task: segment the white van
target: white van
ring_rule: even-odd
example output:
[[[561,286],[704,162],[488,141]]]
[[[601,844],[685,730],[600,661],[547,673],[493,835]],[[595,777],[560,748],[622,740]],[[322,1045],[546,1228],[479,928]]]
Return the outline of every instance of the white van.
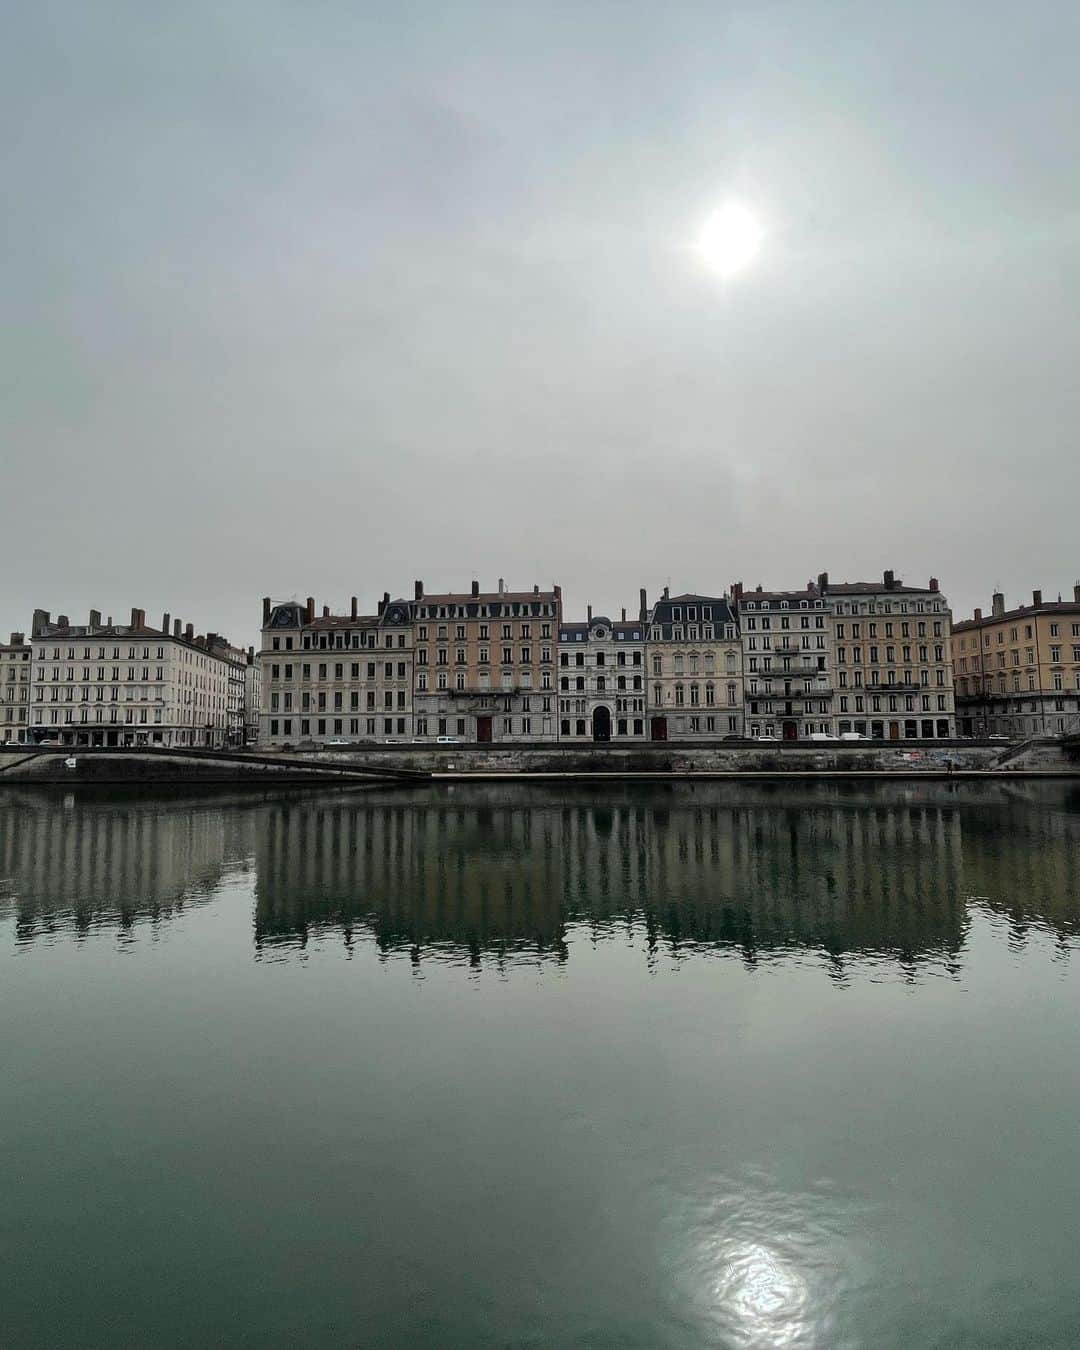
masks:
[[[455,744],[459,743],[459,738],[455,736],[445,735],[437,736],[436,744]]]

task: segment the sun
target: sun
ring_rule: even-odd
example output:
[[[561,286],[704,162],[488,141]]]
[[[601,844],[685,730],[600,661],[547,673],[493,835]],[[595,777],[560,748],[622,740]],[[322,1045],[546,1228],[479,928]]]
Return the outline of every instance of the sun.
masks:
[[[742,205],[732,202],[716,210],[705,223],[698,240],[698,251],[707,265],[725,279],[731,278],[744,269],[758,254],[762,239],[762,231],[755,217]]]

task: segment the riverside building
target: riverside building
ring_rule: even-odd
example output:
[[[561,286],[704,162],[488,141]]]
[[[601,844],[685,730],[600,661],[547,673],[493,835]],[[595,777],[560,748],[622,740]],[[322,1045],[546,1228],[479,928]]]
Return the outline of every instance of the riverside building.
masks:
[[[947,739],[956,735],[951,638],[951,611],[935,577],[926,587],[906,586],[888,569],[880,582],[830,583],[826,573],[819,580],[824,597],[831,603],[836,653],[837,728],[841,735],[852,732],[878,739]]]
[[[395,743],[413,739],[413,630],[410,602],[391,599],[387,591],[378,605],[376,615],[360,615],[355,595],[348,614],[334,614],[326,604],[316,616],[314,599],[274,603],[264,597],[260,658],[261,702],[259,744],[266,747],[303,742]]]
[[[646,622],[647,703],[648,735],[653,741],[715,739],[743,735],[743,661],[736,614],[728,598],[688,593],[671,597],[666,586],[661,598],[648,613],[645,592],[641,591],[641,613]]]
[[[1044,601],[1042,591],[1034,590],[1031,604],[1008,610],[1003,592],[994,593],[989,615],[976,608],[973,618],[953,625],[952,644],[959,728],[962,735],[1006,735],[1012,737],[1059,734],[1075,727],[1080,719],[1080,583],[1075,584],[1072,600]]]
[[[746,593],[741,582],[731,588],[737,605],[743,652],[746,734],[752,738],[776,738],[789,741],[837,735],[837,699],[834,684],[835,653],[831,601],[826,597],[827,578],[825,574],[802,590],[766,592],[760,585]]]
[[[12,632],[9,643],[0,643],[0,742],[23,742],[27,737],[30,706],[31,671],[31,645],[27,643],[23,633]]]
[[[72,624],[64,614],[54,621],[48,611],[34,611],[31,639],[31,691],[28,733],[30,740],[76,746],[222,747],[235,742],[236,730],[245,713],[236,707],[237,690],[242,698],[245,655],[216,634],[196,635],[191,624],[185,626],[165,613],[160,630],[148,625],[143,609],[132,609],[128,624],[116,624],[91,610],[87,624]]]
[[[636,621],[627,621],[625,608],[620,621],[614,623],[605,616],[594,617],[590,605],[585,623],[562,623],[559,628],[558,660],[559,740],[563,742],[588,741],[625,743],[647,739],[645,675],[645,620],[640,614]]]
[[[427,594],[421,581],[415,583],[412,611],[415,628],[415,740],[436,742],[440,736],[477,743],[552,742],[557,738],[555,677],[562,602],[561,588],[510,591],[501,578],[495,591],[483,592],[475,580],[468,592]]]

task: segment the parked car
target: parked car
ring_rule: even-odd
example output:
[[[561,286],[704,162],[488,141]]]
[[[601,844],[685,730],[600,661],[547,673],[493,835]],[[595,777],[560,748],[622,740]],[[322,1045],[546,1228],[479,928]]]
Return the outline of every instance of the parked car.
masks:
[[[764,734],[754,738],[757,742],[774,743],[779,742],[780,738],[774,735],[768,734]]]
[[[992,734],[987,738],[991,741],[1000,742],[1009,742],[1010,738],[1006,735],[998,733],[1000,734]]]
[[[328,747],[342,747],[350,745],[350,742],[344,738],[336,737],[328,740],[324,743]]]
[[[856,732],[841,732],[839,739],[842,741],[864,741],[869,739],[865,734]]]
[[[459,743],[459,738],[456,736],[442,735],[437,737],[436,742],[438,744],[455,744]]]
[[[831,733],[811,733],[809,738],[811,741],[822,742],[830,742],[836,739]]]

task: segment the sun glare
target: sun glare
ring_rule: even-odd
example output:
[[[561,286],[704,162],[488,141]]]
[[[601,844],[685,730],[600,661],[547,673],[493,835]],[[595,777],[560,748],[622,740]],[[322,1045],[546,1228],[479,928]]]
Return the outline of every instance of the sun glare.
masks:
[[[729,203],[713,213],[705,223],[698,241],[699,252],[705,263],[722,277],[728,279],[740,272],[754,259],[760,249],[762,233],[758,222],[746,208],[736,203]]]

